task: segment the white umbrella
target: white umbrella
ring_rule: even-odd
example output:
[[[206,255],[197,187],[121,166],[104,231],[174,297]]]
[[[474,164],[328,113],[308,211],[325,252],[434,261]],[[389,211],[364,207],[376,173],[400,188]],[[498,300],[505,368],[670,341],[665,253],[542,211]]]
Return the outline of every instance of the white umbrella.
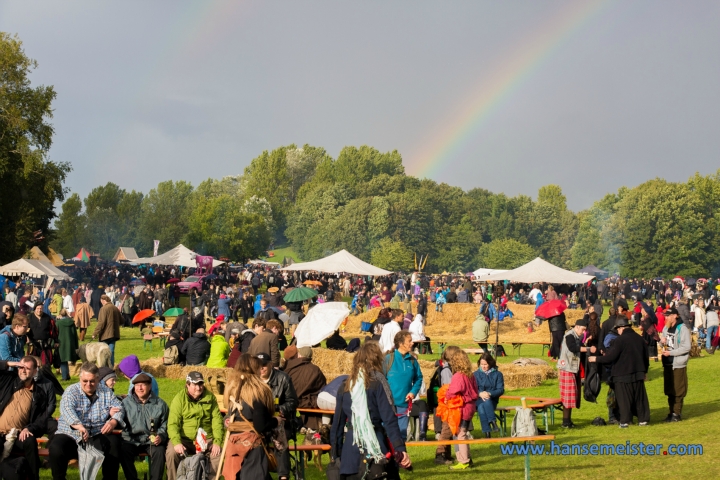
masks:
[[[309,310],[308,314],[299,324],[295,331],[295,336],[297,340],[296,346],[299,348],[307,346],[312,346],[320,343],[325,339],[331,336],[340,326],[342,322],[350,313],[349,308],[346,302],[327,302],[317,305]]]
[[[95,480],[102,464],[105,458],[103,452],[94,447],[92,444],[87,443],[78,446],[78,460],[81,480]]]

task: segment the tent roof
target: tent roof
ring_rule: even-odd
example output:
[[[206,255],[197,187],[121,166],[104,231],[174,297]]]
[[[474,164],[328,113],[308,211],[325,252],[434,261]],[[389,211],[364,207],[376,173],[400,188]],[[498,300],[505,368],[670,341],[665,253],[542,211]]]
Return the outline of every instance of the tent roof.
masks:
[[[119,247],[113,259],[114,262],[121,261],[134,261],[139,258],[134,248],[130,247]]]
[[[609,273],[608,272],[598,268],[593,265],[589,265],[575,272],[578,273],[590,275],[606,275]]]
[[[49,246],[48,250],[48,254],[47,256],[50,261],[55,267],[66,266],[71,266],[73,265],[66,264],[63,259],[61,255],[60,255],[55,251],[51,248]]]
[[[502,280],[508,280],[512,282],[528,283],[541,282],[560,284],[579,284],[587,282],[595,276],[591,275],[580,274],[563,269],[552,264],[538,257],[530,262],[518,268],[506,272],[493,274],[483,277],[483,280],[491,281]]]
[[[481,268],[472,272],[474,276],[478,277],[483,276],[499,273],[503,273],[508,271],[509,270],[495,269]]]
[[[84,248],[81,248],[79,252],[74,258],[81,261],[88,262],[89,262],[91,256],[89,252],[83,247]]]
[[[45,276],[58,280],[71,280],[70,276],[55,267],[48,261],[22,258],[0,267],[0,274],[10,276],[15,276],[25,274],[33,278],[38,278]]]
[[[343,272],[360,275],[380,276],[389,274],[393,272],[376,267],[357,258],[345,250],[340,251],[322,259],[309,262],[297,263],[281,268],[281,270],[294,271],[316,271],[326,273],[339,273]]]
[[[146,264],[169,265],[181,266],[189,268],[195,268],[196,266],[195,258],[198,254],[189,249],[180,243],[178,246],[164,253],[154,257],[138,258],[134,259],[132,263],[141,264]],[[225,263],[217,260],[213,260],[213,267],[216,267]]]
[[[41,251],[39,247],[35,246],[33,247],[32,247],[28,253],[29,255],[28,259],[38,260],[48,262],[50,262],[50,259]]]

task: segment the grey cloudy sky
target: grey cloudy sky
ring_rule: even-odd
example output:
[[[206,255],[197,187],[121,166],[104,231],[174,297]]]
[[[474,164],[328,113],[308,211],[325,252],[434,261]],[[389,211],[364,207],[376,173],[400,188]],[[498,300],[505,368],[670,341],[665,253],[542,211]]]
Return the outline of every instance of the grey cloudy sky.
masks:
[[[50,157],[74,165],[67,186],[84,197],[93,187],[112,181],[124,188],[146,192],[165,179],[197,182],[207,178],[239,173],[258,153],[291,143],[324,146],[333,157],[346,145],[371,145],[382,151],[399,150],[407,172],[466,188],[480,187],[510,195],[527,194],[535,197],[539,187],[552,182],[561,185],[573,210],[580,210],[623,185],[633,186],[656,176],[683,181],[695,173],[710,174],[720,168],[720,1],[470,1],[460,2],[160,1],[0,1],[0,30],[19,34],[28,55],[40,62],[32,82],[54,85],[58,94],[53,122],[57,131]]]

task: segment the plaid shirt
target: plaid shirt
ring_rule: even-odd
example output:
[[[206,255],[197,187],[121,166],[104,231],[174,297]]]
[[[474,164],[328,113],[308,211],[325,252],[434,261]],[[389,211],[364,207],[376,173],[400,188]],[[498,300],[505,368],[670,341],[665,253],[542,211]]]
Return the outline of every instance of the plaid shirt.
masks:
[[[62,396],[60,404],[60,415],[57,432],[71,436],[79,443],[82,439],[82,434],[77,430],[73,429],[70,425],[81,424],[87,429],[90,437],[98,435],[105,424],[110,418],[109,412],[111,407],[117,407],[121,409],[113,418],[118,422],[118,428],[124,428],[123,416],[124,412],[122,402],[115,396],[113,391],[101,384],[98,385],[95,395],[91,398],[83,392],[80,384],[76,383],[68,387]]]

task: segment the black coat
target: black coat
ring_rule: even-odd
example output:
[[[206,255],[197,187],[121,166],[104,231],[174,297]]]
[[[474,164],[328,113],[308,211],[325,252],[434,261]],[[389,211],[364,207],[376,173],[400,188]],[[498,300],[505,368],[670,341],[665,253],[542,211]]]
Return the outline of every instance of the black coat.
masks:
[[[104,288],[98,288],[92,291],[90,300],[90,304],[96,318],[102,306],[100,301],[100,297],[105,294]]]
[[[330,350],[345,350],[348,346],[346,341],[337,331],[333,335],[326,340],[326,347]]]
[[[562,312],[559,316],[552,317],[548,320],[549,324],[549,329],[551,332],[560,331],[566,332],[567,328],[567,324],[565,314]]]
[[[39,438],[47,433],[47,421],[49,417],[48,408],[48,396],[47,389],[41,387],[36,384],[33,389],[33,392],[29,423],[26,427],[34,437]],[[0,361],[0,415],[4,411],[7,406],[16,392],[24,387],[18,376],[16,371],[8,372],[8,366],[6,361]]]
[[[278,399],[276,405],[276,409],[284,418],[289,419],[294,418],[298,403],[298,398],[290,377],[286,373],[274,368],[268,381],[268,385],[271,389],[274,398]],[[289,421],[286,425],[288,427]]]
[[[186,340],[182,348],[181,352],[185,357],[187,365],[197,365],[204,364],[208,359],[210,351],[210,345],[205,334],[203,333],[195,333],[192,337]]]
[[[612,364],[611,374],[614,382],[625,382],[629,383],[643,379],[649,368],[649,358],[647,345],[640,335],[630,328],[626,328],[614,341],[606,354],[597,358],[598,364]]]

